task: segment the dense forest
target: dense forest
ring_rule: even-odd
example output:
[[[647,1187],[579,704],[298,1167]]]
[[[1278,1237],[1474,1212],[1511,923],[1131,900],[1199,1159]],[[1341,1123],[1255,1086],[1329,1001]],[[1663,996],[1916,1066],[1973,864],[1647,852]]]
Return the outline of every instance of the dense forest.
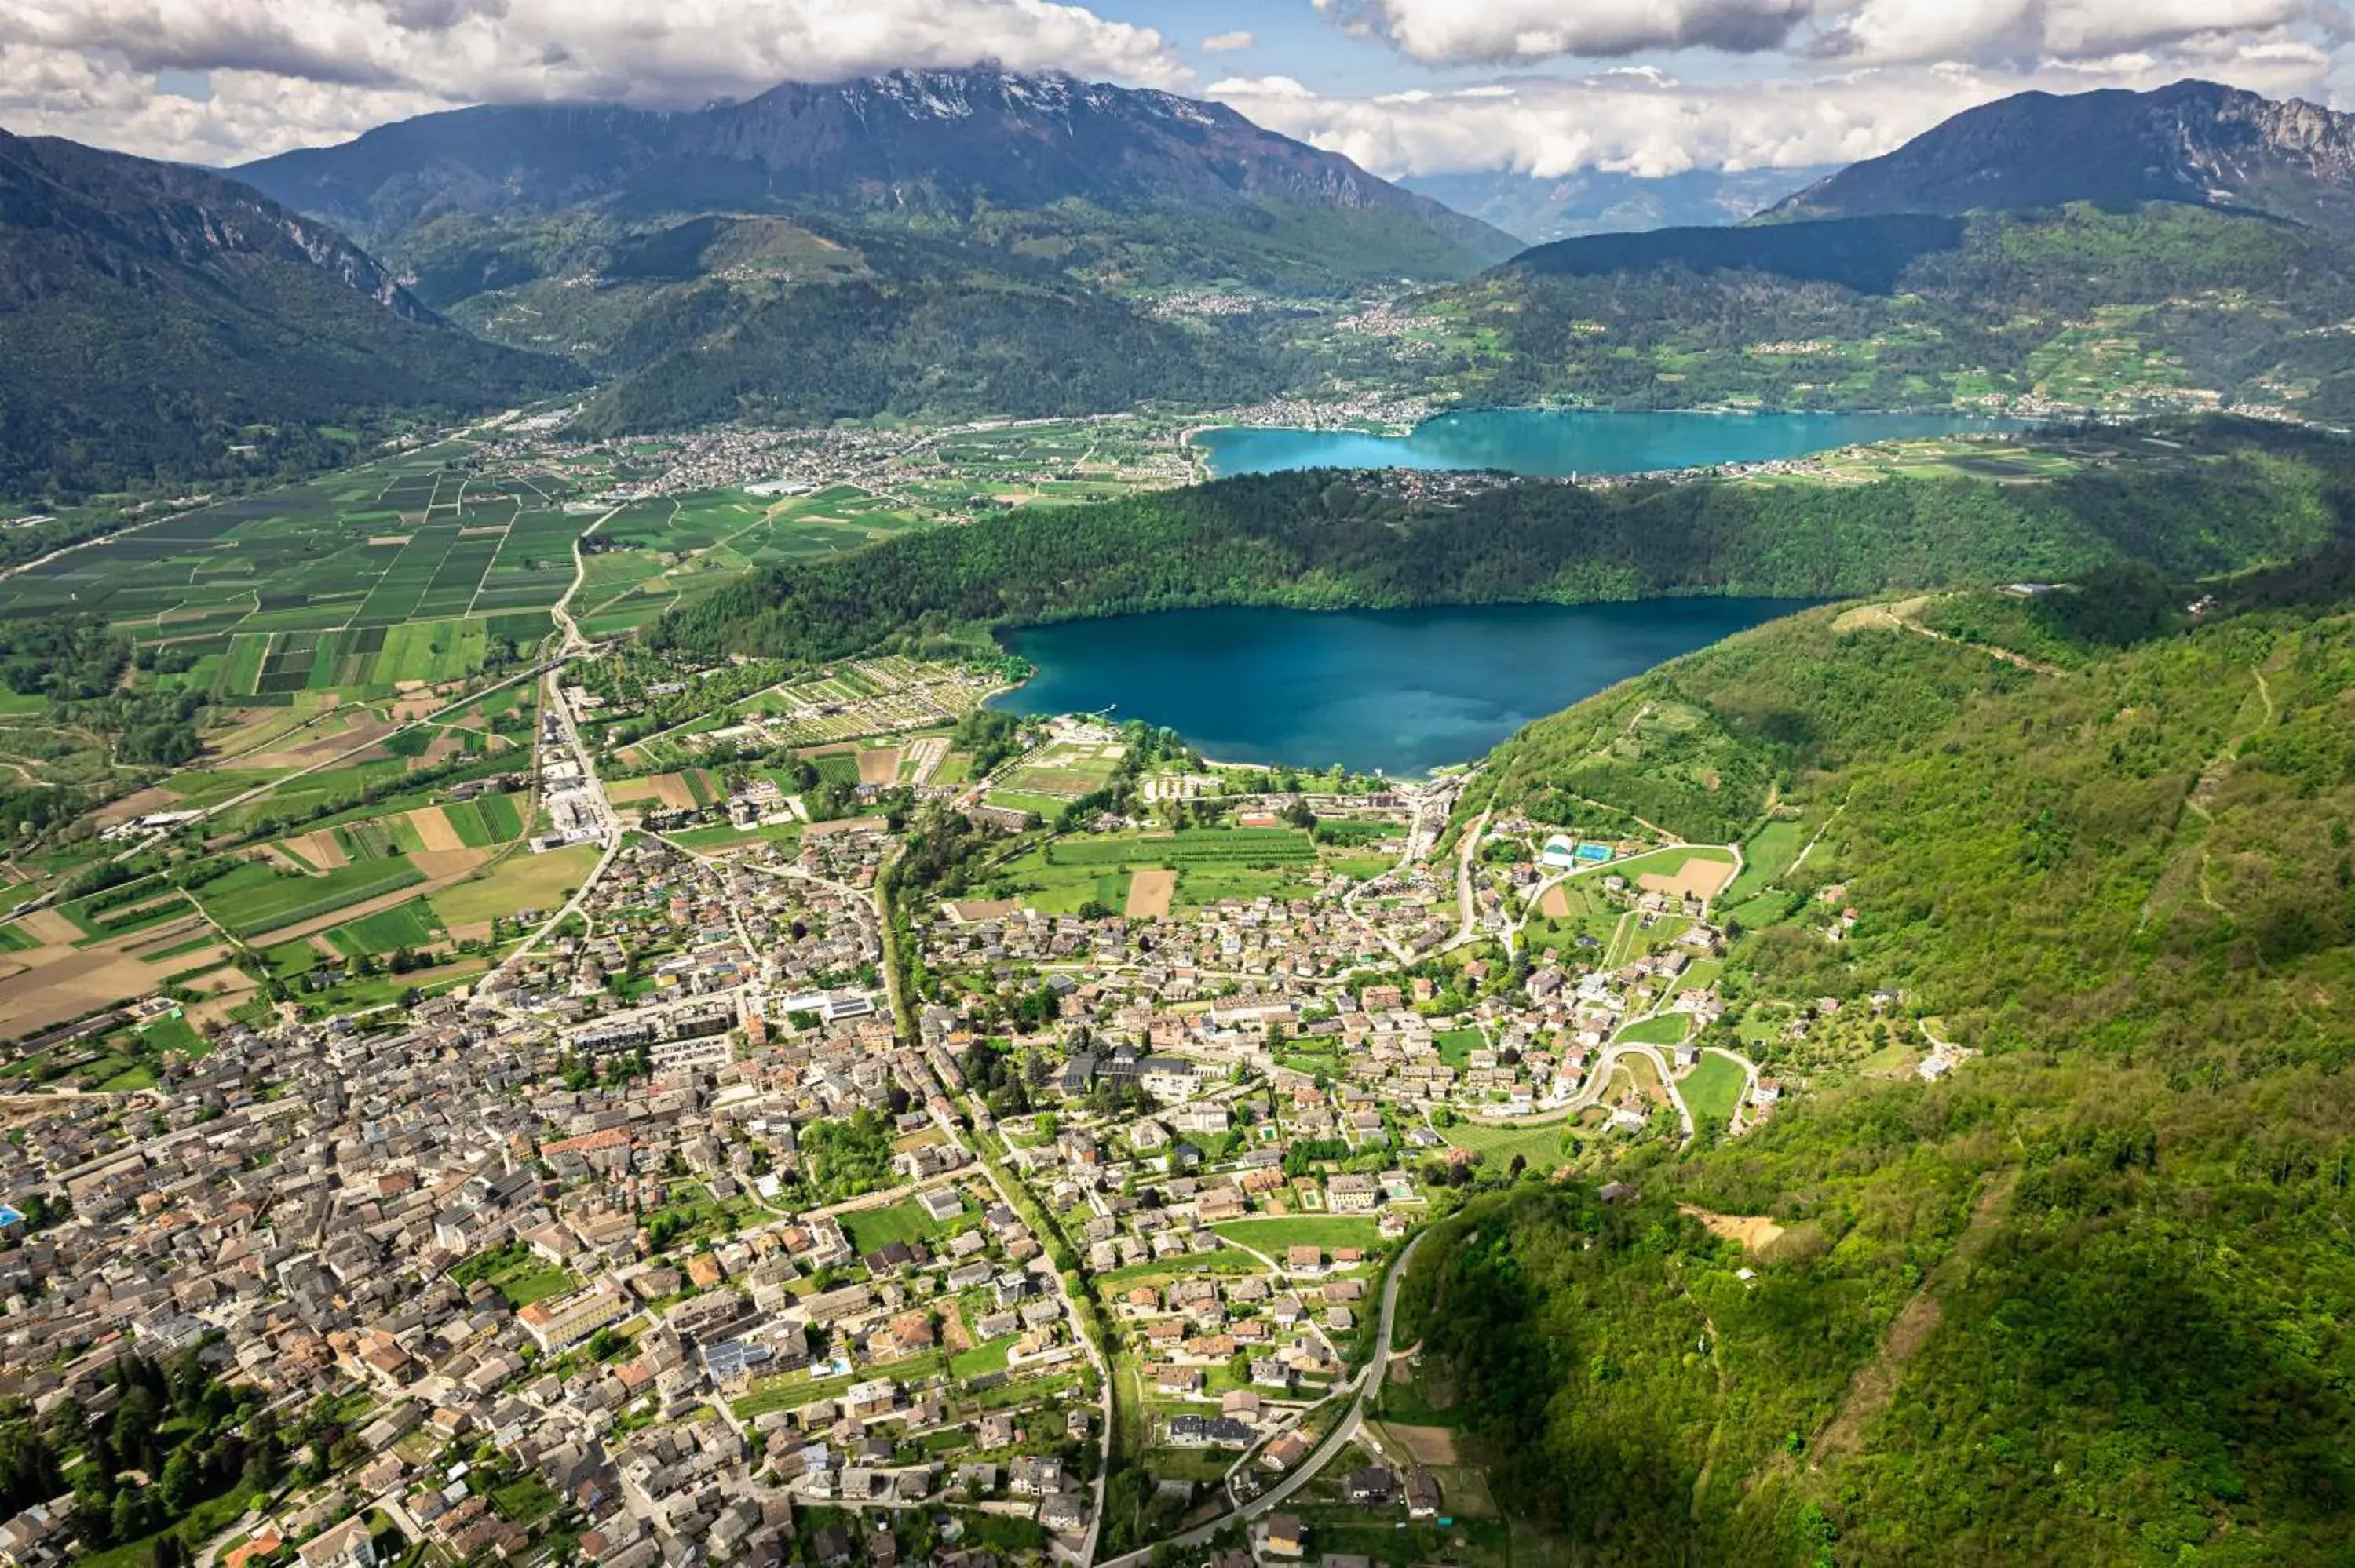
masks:
[[[1724,1029],[1769,998],[1843,1003],[1881,1020],[1862,1039],[1903,1036],[1916,1018],[1983,1055],[1936,1085],[1859,1072],[1857,1060],[1787,1034],[1747,1048],[1812,1090],[1743,1138],[1635,1153],[1617,1171],[1641,1196],[1607,1204],[1583,1184],[1531,1181],[1473,1205],[1418,1252],[1401,1337],[1421,1337],[1510,1495],[1611,1563],[2343,1563],[2355,1552],[2355,1360],[2338,1305],[2355,1297],[2348,1186],[2355,1167],[2355,1034],[2340,1013],[2355,987],[2355,601],[2348,548],[2231,585],[2196,619],[2133,579],[2113,585],[2129,612],[1967,595],[1939,604],[1951,641],[1849,611],[1820,609],[1701,652],[1529,729],[1503,747],[1465,808],[1657,811],[1694,835],[1738,835],[1766,814],[1766,793],[1821,834],[1781,916],[1736,938]],[[1710,1234],[1678,1206],[1773,1218],[1782,1234],[1752,1253]],[[1828,888],[1860,916],[1846,941],[1827,942],[1807,919]],[[2023,630],[2055,659],[2026,670],[1987,653]]]
[[[1932,588],[2011,576],[2064,577],[2126,561],[2187,577],[2294,556],[2314,547],[2337,526],[2355,452],[2329,440],[2215,422],[2182,430],[2187,446],[2216,461],[2155,470],[2095,471],[2048,484],[2008,485],[1967,480],[1893,480],[1855,486],[1658,482],[1604,490],[1529,480],[1414,503],[1383,476],[1320,472],[1255,476],[1081,509],[1019,511],[965,527],[909,534],[849,556],[771,569],[672,613],[651,634],[657,646],[820,660],[962,625],[1018,623],[1217,604],[1353,608],[1528,601],[1580,602],[1689,593],[1838,598],[1897,586]]]
[[[99,698],[112,690],[133,656],[130,641],[112,632],[101,616],[69,614],[0,624],[0,683],[20,695],[46,695],[63,700]]]
[[[2294,388],[2307,412],[2340,418],[2355,408],[2355,381],[2335,326],[2355,313],[2355,262],[2336,238],[2267,217],[2167,204],[1980,213],[1966,219],[1907,215],[1571,239],[1538,248],[1438,300],[1497,332],[1506,352],[1479,395],[1507,404],[1561,395],[1622,407],[1692,408],[1746,398],[1780,408],[1945,407],[1959,396],[2026,391],[2074,367],[2121,381],[2215,388],[2230,402]],[[2075,401],[2097,389],[2056,381],[2052,395]]]

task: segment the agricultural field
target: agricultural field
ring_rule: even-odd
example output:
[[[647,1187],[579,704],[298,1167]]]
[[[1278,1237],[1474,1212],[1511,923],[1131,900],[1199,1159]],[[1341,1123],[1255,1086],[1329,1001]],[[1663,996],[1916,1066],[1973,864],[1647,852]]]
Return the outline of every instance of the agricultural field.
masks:
[[[1739,905],[1780,881],[1802,849],[1811,830],[1800,821],[1777,818],[1760,826],[1742,845],[1743,865],[1739,874],[1721,895],[1727,905]]]
[[[1518,1155],[1529,1165],[1550,1171],[1563,1160],[1562,1139],[1566,1126],[1560,1122],[1536,1126],[1484,1126],[1463,1122],[1442,1129],[1442,1135],[1451,1146],[1476,1153],[1491,1165],[1506,1166]]]
[[[794,680],[756,694],[740,705],[741,716],[766,744],[815,747],[866,737],[946,728],[1006,685],[1002,678],[950,664],[918,662],[895,655],[847,662],[827,672]]]
[[[1101,789],[1109,782],[1125,750],[1120,744],[1085,745],[1060,741],[1021,761],[1001,782],[1001,788],[991,791],[992,803],[1000,803],[1000,794],[1067,802]]]
[[[1550,890],[1530,912],[1524,928],[1525,944],[1532,954],[1540,955],[1551,950],[1563,959],[1572,959],[1608,944],[1621,922],[1620,911],[1611,905],[1598,879],[1590,875],[1573,878]]]
[[[261,495],[215,503],[63,554],[0,582],[0,616],[23,617],[63,610],[98,613],[142,644],[171,648],[187,667],[161,679],[232,705],[272,705],[305,692],[343,691],[366,698],[467,679],[480,673],[493,643],[530,646],[550,629],[547,612],[570,583],[572,543],[589,522],[550,505],[547,497],[460,473],[467,449],[453,442]]]
[[[421,950],[432,946],[444,935],[427,899],[417,898],[332,929],[325,935],[331,944],[347,958],[379,956],[405,949]]]
[[[425,881],[425,874],[404,857],[388,857],[348,864],[312,875],[260,859],[246,861],[194,890],[207,916],[242,939],[311,920]]]
[[[453,936],[486,933],[493,917],[512,919],[527,909],[552,913],[585,881],[602,855],[596,845],[584,845],[540,853],[512,853],[484,873],[429,895],[434,914]]]
[[[1237,830],[1202,829],[1167,834],[1127,833],[1055,840],[1011,861],[993,878],[992,889],[1045,913],[1070,914],[1093,903],[1118,911],[1129,908],[1133,899],[1143,899],[1141,910],[1192,907],[1264,894],[1289,896],[1306,887],[1305,878],[1318,864],[1318,851],[1306,833],[1290,830]],[[1166,881],[1151,873],[1169,873]]]

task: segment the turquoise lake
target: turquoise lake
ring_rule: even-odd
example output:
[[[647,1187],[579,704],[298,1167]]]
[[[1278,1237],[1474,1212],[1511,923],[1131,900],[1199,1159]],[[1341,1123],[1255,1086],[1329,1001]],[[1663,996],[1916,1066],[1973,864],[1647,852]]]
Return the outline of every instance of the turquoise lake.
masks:
[[[1020,714],[1096,713],[1169,726],[1214,760],[1320,767],[1335,763],[1405,777],[1478,758],[1520,726],[1670,659],[1806,606],[1806,600],[1691,598],[1571,607],[1537,605],[1338,612],[1261,609],[1186,610],[1009,630],[1001,641],[1039,669],[1033,680],[992,705]]]
[[[1496,470],[1531,475],[1612,474],[1791,458],[1856,443],[2016,429],[2019,422],[1941,413],[1782,413],[1759,415],[1569,409],[1498,409],[1441,415],[1400,439],[1356,432],[1233,427],[1206,430],[1198,436],[1214,477],[1326,467],[1356,469]]]

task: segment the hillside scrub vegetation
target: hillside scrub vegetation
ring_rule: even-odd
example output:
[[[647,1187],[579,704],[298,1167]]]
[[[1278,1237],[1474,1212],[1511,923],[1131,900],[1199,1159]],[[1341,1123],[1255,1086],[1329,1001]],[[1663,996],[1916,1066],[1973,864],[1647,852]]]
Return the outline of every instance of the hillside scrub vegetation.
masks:
[[[2336,555],[2232,585],[2197,621],[2030,607],[1977,593],[1939,603],[1980,645],[1819,610],[1757,630],[1532,726],[1501,748],[1463,810],[1661,813],[1670,830],[1719,838],[1778,807],[1822,825],[1783,916],[1736,937],[1715,1043],[1775,998],[1811,1009],[1901,997],[1875,1036],[1946,1040],[1981,1054],[1937,1084],[1876,1076],[1790,1033],[1745,1047],[1809,1091],[1743,1137],[1680,1152],[1655,1144],[1613,1166],[1641,1199],[1605,1205],[1582,1183],[1529,1182],[1476,1200],[1416,1254],[1401,1338],[1420,1338],[1508,1495],[1609,1563],[2333,1563],[2355,1552],[2350,1353],[2336,1305],[2355,1294],[2348,1227],[2355,1033],[2341,1015],[2354,989],[2355,629]],[[1755,1254],[1712,1236],[1678,1207],[1772,1217],[1784,1234]],[[2029,625],[2061,657],[2043,673],[1988,656],[2010,628]],[[1828,909],[1859,912],[1845,940],[1827,940]],[[1632,757],[1608,742],[1637,715]]]

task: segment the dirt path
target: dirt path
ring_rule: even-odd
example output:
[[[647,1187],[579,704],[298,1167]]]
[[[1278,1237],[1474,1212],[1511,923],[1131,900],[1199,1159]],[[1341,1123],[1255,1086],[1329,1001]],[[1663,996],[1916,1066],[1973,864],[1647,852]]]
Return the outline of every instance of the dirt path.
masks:
[[[1678,1206],[1681,1213],[1699,1221],[1713,1236],[1739,1243],[1747,1253],[1755,1254],[1785,1234],[1784,1227],[1768,1217],[1731,1215],[1708,1211],[1692,1204],[1680,1202]]]
[[[2228,736],[2195,776],[2183,801],[2185,811],[2205,825],[2213,823],[2211,806],[2244,745],[2277,720],[2277,708],[2262,670],[2253,670],[2256,694],[2263,706],[2264,718],[2243,732]],[[2199,900],[2211,911],[2230,916],[2232,912],[2214,898],[2208,885],[2209,852],[2203,844],[2187,844],[2179,852],[2172,845],[2184,835],[2181,822],[2170,839],[2170,855],[2140,906],[2136,930],[2138,934],[2149,925],[2159,895],[2177,874],[2178,863],[2197,848],[2199,858],[2191,878]]]
[[[1870,629],[1896,630],[1913,633],[1949,645],[1970,649],[2023,670],[2048,676],[2062,676],[2065,671],[1998,646],[1966,641],[1929,629],[1913,619],[1932,601],[1929,595],[1887,604],[1867,606],[1843,613],[1834,623],[1834,630],[1840,632]]]
[[[2019,1171],[2006,1171],[1980,1196],[1952,1255],[1931,1274],[1893,1320],[1878,1356],[1854,1376],[1836,1414],[1807,1447],[1816,1467],[1835,1462],[1858,1449],[1866,1427],[1890,1404],[1905,1366],[1938,1328],[1944,1313],[1938,1297],[1986,1247],[2005,1217],[2018,1183]]]

